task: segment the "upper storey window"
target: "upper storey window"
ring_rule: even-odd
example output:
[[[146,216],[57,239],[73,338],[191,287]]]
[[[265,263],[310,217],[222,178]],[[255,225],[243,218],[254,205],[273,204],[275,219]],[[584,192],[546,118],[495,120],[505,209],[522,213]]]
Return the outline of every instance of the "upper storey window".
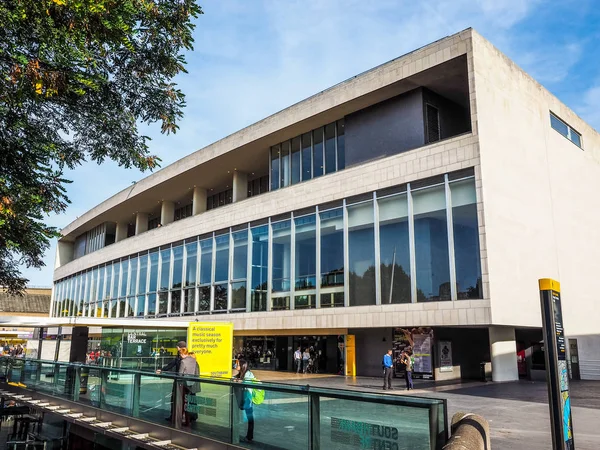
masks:
[[[345,168],[345,139],[344,120],[342,119],[271,147],[270,176],[271,191],[341,170]]]
[[[581,134],[576,131],[569,125],[565,122],[552,113],[550,113],[550,120],[552,128],[557,131],[576,145],[582,149]]]

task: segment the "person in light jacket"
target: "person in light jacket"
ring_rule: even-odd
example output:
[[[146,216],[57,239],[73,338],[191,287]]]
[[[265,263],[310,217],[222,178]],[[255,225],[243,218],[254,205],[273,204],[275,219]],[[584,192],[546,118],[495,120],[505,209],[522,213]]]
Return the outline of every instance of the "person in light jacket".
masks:
[[[197,414],[195,401],[190,401],[200,389],[200,383],[195,380],[184,380],[181,384],[181,388],[177,391],[182,393],[180,399],[183,410],[182,413],[182,426],[187,426],[191,425],[191,422],[197,420]],[[181,358],[178,374],[184,376],[189,376],[200,377],[199,366],[194,356],[188,352],[188,350],[185,346],[180,349]]]
[[[237,389],[236,387],[235,393],[239,408],[246,413],[248,424],[247,433],[245,439],[246,442],[252,442],[254,437],[254,416],[253,412],[252,389],[250,388]],[[239,382],[243,381],[247,381],[255,379],[254,374],[249,369],[247,360],[240,359],[236,368],[239,371],[234,380]]]

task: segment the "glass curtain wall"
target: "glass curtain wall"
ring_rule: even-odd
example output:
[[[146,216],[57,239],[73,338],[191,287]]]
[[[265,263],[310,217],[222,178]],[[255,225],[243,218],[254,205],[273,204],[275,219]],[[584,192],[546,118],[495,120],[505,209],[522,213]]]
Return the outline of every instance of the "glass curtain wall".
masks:
[[[477,206],[474,180],[472,176],[423,187],[406,189],[393,194],[373,195],[374,199],[325,210],[319,208],[300,216],[197,238],[126,257],[73,275],[56,283],[53,314],[57,316],[114,317],[146,317],[200,313],[247,311],[257,311],[299,309],[470,299],[483,298],[482,290]]]

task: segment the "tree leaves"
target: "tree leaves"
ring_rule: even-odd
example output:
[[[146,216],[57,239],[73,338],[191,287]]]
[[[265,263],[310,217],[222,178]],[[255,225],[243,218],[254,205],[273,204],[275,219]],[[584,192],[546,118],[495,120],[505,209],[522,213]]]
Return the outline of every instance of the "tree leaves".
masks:
[[[175,132],[185,104],[184,96],[170,80],[184,70],[185,60],[181,51],[192,49],[193,20],[203,12],[193,0],[22,0],[0,3],[0,156],[0,286],[7,286],[14,294],[25,286],[18,270],[19,263],[39,268],[50,239],[59,235],[57,229],[43,225],[46,214],[63,212],[69,203],[62,170],[75,168],[84,161],[102,162],[110,158],[122,166],[147,170],[156,168],[161,160],[148,152],[147,137],[138,133],[137,124],[159,122],[163,133]]]

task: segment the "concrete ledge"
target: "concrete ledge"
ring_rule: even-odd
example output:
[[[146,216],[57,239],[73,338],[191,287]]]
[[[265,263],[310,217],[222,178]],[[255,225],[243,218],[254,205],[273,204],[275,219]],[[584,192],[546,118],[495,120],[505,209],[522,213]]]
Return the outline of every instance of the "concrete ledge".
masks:
[[[481,415],[459,412],[452,417],[451,430],[451,437],[448,442],[443,448],[443,450],[491,450],[489,424]]]

